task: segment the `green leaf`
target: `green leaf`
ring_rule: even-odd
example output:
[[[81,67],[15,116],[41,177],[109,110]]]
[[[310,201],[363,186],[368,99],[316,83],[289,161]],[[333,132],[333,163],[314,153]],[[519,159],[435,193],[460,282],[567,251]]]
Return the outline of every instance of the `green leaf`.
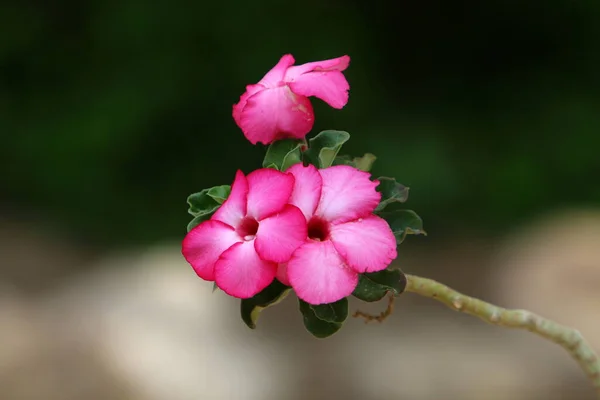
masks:
[[[373,164],[377,158],[374,154],[370,153],[366,153],[361,157],[356,157],[353,161],[357,169],[368,172],[371,170]]]
[[[353,158],[348,155],[340,155],[336,156],[332,164],[333,165],[348,165],[356,168],[360,170],[368,172],[371,168],[374,162],[377,158],[376,156],[370,153],[366,153],[361,157],[355,157]]]
[[[227,199],[230,194],[231,190],[231,186],[229,185],[223,185],[219,186],[211,187],[206,194],[219,204],[221,204]]]
[[[204,215],[214,213],[229,195],[231,189],[229,185],[222,185],[206,189],[188,196],[187,201],[189,207],[188,212],[195,217]]]
[[[346,319],[348,315],[348,301],[346,297],[336,302],[328,304],[314,305],[310,305],[310,306],[317,318],[318,318],[324,321],[335,323],[343,323]]]
[[[314,336],[318,338],[326,338],[336,333],[342,327],[342,323],[330,322],[318,318],[310,304],[298,299],[299,303],[299,309],[303,316],[304,327]]]
[[[380,211],[386,208],[389,204],[397,202],[402,203],[406,202],[408,198],[409,192],[409,188],[397,182],[394,178],[386,177],[379,177],[378,179],[380,183],[377,187],[377,191],[381,192],[381,200],[375,211],[376,212]]]
[[[187,202],[189,206],[188,213],[195,217],[203,215],[214,212],[220,206],[212,197],[208,195],[209,189],[203,189],[202,191],[189,195],[187,199]]]
[[[397,245],[403,242],[407,235],[411,234],[414,235],[427,235],[423,228],[423,221],[413,210],[396,210],[392,211],[384,211],[377,214],[387,221],[396,237]]]
[[[332,163],[332,165],[347,165],[351,166],[356,167],[354,160],[351,156],[344,154],[345,155],[340,155],[336,156]]]
[[[343,131],[327,130],[321,132],[311,139],[309,141],[308,149],[303,154],[306,161],[314,165],[318,168],[326,168],[332,165],[339,151],[344,143],[350,139],[350,133]]]
[[[273,142],[268,148],[263,163],[263,168],[274,168],[281,171],[285,171],[289,167],[302,161],[301,156],[302,158],[301,148],[306,145],[305,140],[289,139],[284,139]]]
[[[398,295],[405,291],[407,282],[406,277],[402,271],[396,269],[394,270],[385,270],[377,272],[361,274],[359,276],[359,282],[352,295],[355,297],[367,302],[372,302],[381,300],[388,292]]]
[[[188,232],[196,226],[209,219],[225,200],[226,200],[230,193],[231,187],[228,185],[222,185],[206,189],[188,196],[187,201],[189,206],[188,213],[194,216],[194,219],[188,224],[187,229]]]
[[[268,307],[276,304],[285,298],[292,289],[277,280],[274,280],[269,286],[253,297],[248,299],[242,299],[240,309],[242,319],[249,328],[254,329],[256,328],[256,323],[261,312]]]

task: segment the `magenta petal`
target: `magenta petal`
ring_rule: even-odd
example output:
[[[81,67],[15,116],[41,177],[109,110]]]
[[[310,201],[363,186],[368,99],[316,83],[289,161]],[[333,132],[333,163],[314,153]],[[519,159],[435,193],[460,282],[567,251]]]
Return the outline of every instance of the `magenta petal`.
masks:
[[[287,286],[291,286],[287,274],[287,264],[283,263],[285,264],[279,264],[277,270],[276,274],[276,278],[282,283]]]
[[[214,281],[214,265],[220,255],[240,240],[234,229],[230,226],[222,222],[213,220],[209,220],[198,225],[187,234],[182,243],[182,253],[184,257],[191,265],[199,277],[208,281]]]
[[[307,240],[307,225],[305,217],[299,209],[292,205],[286,205],[282,211],[260,221],[255,241],[255,248],[260,257],[264,260],[280,263],[287,262],[291,257],[293,252]]]
[[[237,298],[248,298],[254,296],[270,284],[273,280],[276,274],[277,264],[265,261],[260,258],[255,250],[253,241],[246,241],[235,244],[223,253],[216,263],[214,268],[215,274],[215,281],[218,287],[230,295]]]
[[[370,180],[370,174],[349,166],[339,165],[319,170],[323,180],[323,187],[320,201],[316,214],[333,223],[340,223],[353,220],[371,214],[380,202],[381,194],[375,189],[379,182]]]
[[[324,101],[332,107],[337,109],[341,109],[347,104],[349,96],[348,92],[349,85],[343,73],[335,70],[330,72],[312,72],[301,75],[293,82],[287,83],[294,93],[307,97],[314,96]]]
[[[275,87],[279,85],[284,79],[285,74],[289,67],[293,65],[295,61],[293,56],[291,54],[287,54],[283,56],[278,62],[259,82],[259,84],[270,87]]]
[[[296,251],[287,265],[287,273],[289,281],[299,298],[311,304],[321,304],[334,302],[350,295],[354,290],[358,282],[358,274],[347,266],[330,241],[308,241]]]
[[[387,222],[380,217],[372,215],[358,220],[331,226],[330,234],[331,240],[335,248],[342,257],[352,269],[359,273],[380,271],[386,268],[397,256],[396,245],[396,239]]]
[[[311,130],[314,123],[314,114],[312,105],[307,97],[294,94],[288,86],[284,85],[275,88],[262,90],[247,99],[246,105],[239,115],[239,125],[247,139],[254,144],[258,143],[269,144],[275,140],[283,138],[303,138]]]
[[[247,209],[248,184],[247,179],[239,169],[236,173],[235,179],[232,185],[230,194],[228,197],[214,214],[211,219],[221,221],[235,228],[237,228],[242,219],[245,217]]]
[[[247,215],[252,217],[259,221],[277,212],[280,212],[288,202],[294,186],[294,176],[269,168],[263,168],[251,172],[247,177],[249,190],[247,200]]]
[[[233,117],[237,125],[241,127],[240,122],[241,115],[243,110],[246,105],[248,98],[261,90],[265,89],[264,85],[257,84],[253,84],[255,85],[250,85],[246,86],[246,91],[241,95],[238,103],[233,105]]]
[[[286,71],[284,79],[287,82],[294,82],[300,75],[312,72],[344,71],[348,66],[350,62],[350,57],[346,55],[332,59],[325,60],[307,63],[296,66],[290,66]]]
[[[305,216],[307,221],[312,217],[318,205],[322,189],[322,178],[317,169],[312,165],[306,166],[305,168],[301,162],[290,167],[286,172],[292,174],[295,178],[295,184],[289,202],[299,208]]]

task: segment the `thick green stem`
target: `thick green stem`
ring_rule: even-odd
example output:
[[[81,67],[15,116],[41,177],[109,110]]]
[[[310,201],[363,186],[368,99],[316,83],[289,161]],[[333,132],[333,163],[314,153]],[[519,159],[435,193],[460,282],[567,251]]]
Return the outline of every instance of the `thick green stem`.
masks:
[[[583,337],[579,331],[557,323],[525,310],[511,310],[502,308],[475,298],[469,297],[433,280],[412,275],[407,275],[407,281],[406,291],[411,292],[440,301],[455,311],[463,312],[477,317],[491,324],[512,328],[525,329],[543,337],[561,346],[575,359],[591,381],[600,399],[600,358]]]

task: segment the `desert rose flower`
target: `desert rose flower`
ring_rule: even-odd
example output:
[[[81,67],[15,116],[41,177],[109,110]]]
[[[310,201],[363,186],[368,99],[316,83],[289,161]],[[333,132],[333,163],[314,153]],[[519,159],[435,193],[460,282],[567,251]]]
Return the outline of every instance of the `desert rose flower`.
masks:
[[[304,138],[314,125],[314,113],[309,97],[314,96],[324,101],[338,110],[345,106],[348,100],[349,85],[342,72],[348,67],[351,58],[347,55],[333,59],[308,63],[301,65],[293,66],[295,61],[292,55],[288,54],[282,57],[276,66],[271,69],[257,84],[247,86],[238,103],[233,106],[233,118],[248,140],[254,144],[259,143],[268,144],[276,140],[284,138]]]
[[[260,169],[251,173],[246,177],[241,171],[237,172],[229,197],[209,220],[198,225],[187,234],[182,245],[182,253],[200,278],[209,281],[215,281],[217,286],[230,295],[239,298],[248,298],[254,296],[272,282],[276,274],[277,264],[288,261],[294,250],[306,240],[307,228],[305,217],[296,206],[288,204],[295,182],[294,176],[271,169]]]
[[[285,284],[292,286],[299,298],[311,304],[321,304],[334,302],[350,295],[358,284],[358,274],[383,270],[396,258],[396,240],[387,222],[373,213],[380,200],[381,195],[375,189],[379,182],[369,180],[370,174],[349,166],[335,166],[318,170],[312,165],[305,167],[301,164],[295,164],[286,171],[295,177],[295,183],[290,202],[301,210],[305,217],[308,225],[306,242],[296,250],[287,264],[281,264],[276,277]]]

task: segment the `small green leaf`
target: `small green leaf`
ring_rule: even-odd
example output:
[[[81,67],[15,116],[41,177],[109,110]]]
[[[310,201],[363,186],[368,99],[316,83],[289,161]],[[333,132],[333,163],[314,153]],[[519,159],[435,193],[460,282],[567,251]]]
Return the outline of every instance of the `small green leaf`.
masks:
[[[397,182],[394,178],[385,177],[381,177],[377,179],[380,183],[377,187],[377,191],[381,192],[381,200],[375,211],[375,212],[380,211],[384,209],[390,204],[396,202],[403,203],[407,201],[409,193],[409,188]]]
[[[318,338],[326,338],[336,333],[342,327],[342,323],[330,322],[321,319],[317,317],[314,310],[311,305],[299,299],[299,308],[303,316],[304,327],[313,335]]]
[[[189,206],[188,213],[195,217],[203,215],[214,212],[220,206],[212,197],[208,195],[209,189],[203,189],[202,191],[189,195],[187,199],[187,202]]]
[[[213,284],[212,293],[214,293],[218,288],[217,284],[216,283],[215,281]]]
[[[350,133],[343,131],[328,130],[321,132],[311,139],[309,141],[308,149],[303,154],[306,161],[314,165],[318,168],[326,168],[331,166],[343,144],[350,139]]]
[[[354,167],[356,167],[354,160],[351,156],[347,155],[340,155],[336,156],[332,163],[332,165],[348,165]]]
[[[188,213],[196,217],[208,214],[214,213],[229,195],[231,189],[229,185],[222,185],[206,189],[188,196],[187,201],[189,206]]]
[[[403,242],[407,235],[411,234],[414,235],[428,235],[423,228],[423,221],[413,210],[396,210],[392,211],[381,212],[377,214],[387,221],[396,237],[397,245]]]
[[[302,157],[301,148],[306,145],[305,140],[289,139],[282,139],[274,142],[269,146],[263,162],[263,168],[273,168],[284,171],[291,166],[300,162]]]
[[[369,172],[374,162],[377,158],[376,156],[370,153],[366,153],[361,157],[355,157],[353,158],[348,155],[340,155],[336,156],[332,164],[333,165],[348,165],[363,171]]]
[[[188,232],[196,226],[210,218],[227,198],[229,196],[231,188],[229,185],[222,185],[206,189],[188,196],[187,201],[189,206],[188,213],[195,217],[188,225],[187,230]]]
[[[343,323],[346,319],[348,315],[348,301],[346,297],[336,302],[328,304],[314,305],[310,305],[311,309],[313,310],[316,317],[324,321],[335,323]]]
[[[242,319],[249,328],[254,329],[256,328],[256,323],[261,311],[268,307],[276,304],[285,298],[290,292],[291,288],[283,284],[277,280],[274,280],[269,286],[253,297],[248,299],[242,299],[240,309]]]
[[[388,292],[398,295],[402,293],[405,290],[407,282],[405,275],[402,271],[396,269],[394,270],[387,270],[371,273],[359,274],[359,282],[353,293],[353,296],[367,302],[372,302],[381,300]]]
[[[366,153],[361,157],[357,157],[353,160],[356,168],[362,171],[369,172],[371,169],[373,164],[377,158],[376,156],[370,153]]]
[[[222,204],[228,197],[231,191],[231,186],[229,185],[222,185],[220,186],[211,187],[206,194],[219,204]]]

